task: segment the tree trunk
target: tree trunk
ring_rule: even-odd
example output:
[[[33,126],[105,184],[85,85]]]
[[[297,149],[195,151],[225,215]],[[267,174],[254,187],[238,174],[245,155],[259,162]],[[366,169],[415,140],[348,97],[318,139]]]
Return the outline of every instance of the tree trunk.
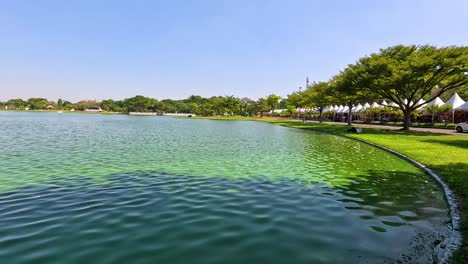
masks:
[[[351,126],[352,116],[352,104],[349,108],[348,113],[348,125]]]
[[[319,123],[322,123],[323,122],[322,117],[323,112],[322,109],[319,113]]]
[[[404,113],[404,128],[403,126],[402,130],[410,130],[411,120],[411,112],[409,110],[405,110]]]

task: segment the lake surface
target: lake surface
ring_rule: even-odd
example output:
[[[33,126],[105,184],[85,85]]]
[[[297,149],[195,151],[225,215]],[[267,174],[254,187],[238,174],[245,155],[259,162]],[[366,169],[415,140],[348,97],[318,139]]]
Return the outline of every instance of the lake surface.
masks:
[[[448,235],[449,212],[442,191],[433,180],[408,163],[379,149],[348,139],[287,128],[261,122],[201,120],[115,115],[0,112],[0,259],[13,263],[344,263],[431,263],[433,247]]]

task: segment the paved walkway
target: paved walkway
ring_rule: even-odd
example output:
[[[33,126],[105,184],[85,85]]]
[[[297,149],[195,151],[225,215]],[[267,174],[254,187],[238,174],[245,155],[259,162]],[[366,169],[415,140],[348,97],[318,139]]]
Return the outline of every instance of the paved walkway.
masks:
[[[453,129],[447,129],[429,128],[411,127],[410,129],[411,131],[430,132],[428,133],[446,134],[453,135],[468,136],[468,133],[458,133]],[[376,128],[390,130],[399,130],[403,127],[397,126],[380,125],[368,124],[361,124],[353,123],[352,125],[356,127],[365,128]],[[326,124],[337,125],[347,125],[347,123],[341,122],[322,122]],[[318,123],[318,121],[312,121],[310,122],[314,122]]]

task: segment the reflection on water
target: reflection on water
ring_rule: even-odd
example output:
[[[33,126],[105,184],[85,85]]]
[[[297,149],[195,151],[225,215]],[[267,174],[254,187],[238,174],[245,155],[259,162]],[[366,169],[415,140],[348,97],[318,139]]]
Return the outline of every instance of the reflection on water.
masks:
[[[447,236],[448,211],[440,188],[429,178],[407,163],[382,151],[363,144],[334,136],[313,134],[257,122],[227,122],[147,117],[5,113],[0,113],[0,121],[5,129],[0,135],[0,189],[0,259],[8,259],[15,263],[221,263],[393,263],[397,261],[411,263],[431,263],[433,246]]]

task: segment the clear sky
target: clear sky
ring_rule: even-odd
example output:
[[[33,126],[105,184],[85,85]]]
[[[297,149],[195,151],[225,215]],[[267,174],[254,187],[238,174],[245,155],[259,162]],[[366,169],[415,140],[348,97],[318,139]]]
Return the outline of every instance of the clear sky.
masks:
[[[273,93],[284,96],[304,85],[306,76],[312,81],[326,80],[360,57],[385,47],[397,44],[468,45],[468,0],[389,0],[385,1],[289,0],[124,0],[0,0],[0,100],[15,98],[44,97],[54,100],[61,98],[74,101],[85,99],[121,99],[139,94],[160,99],[166,98],[181,99],[193,94],[204,96],[225,95],[246,96],[254,99]]]

